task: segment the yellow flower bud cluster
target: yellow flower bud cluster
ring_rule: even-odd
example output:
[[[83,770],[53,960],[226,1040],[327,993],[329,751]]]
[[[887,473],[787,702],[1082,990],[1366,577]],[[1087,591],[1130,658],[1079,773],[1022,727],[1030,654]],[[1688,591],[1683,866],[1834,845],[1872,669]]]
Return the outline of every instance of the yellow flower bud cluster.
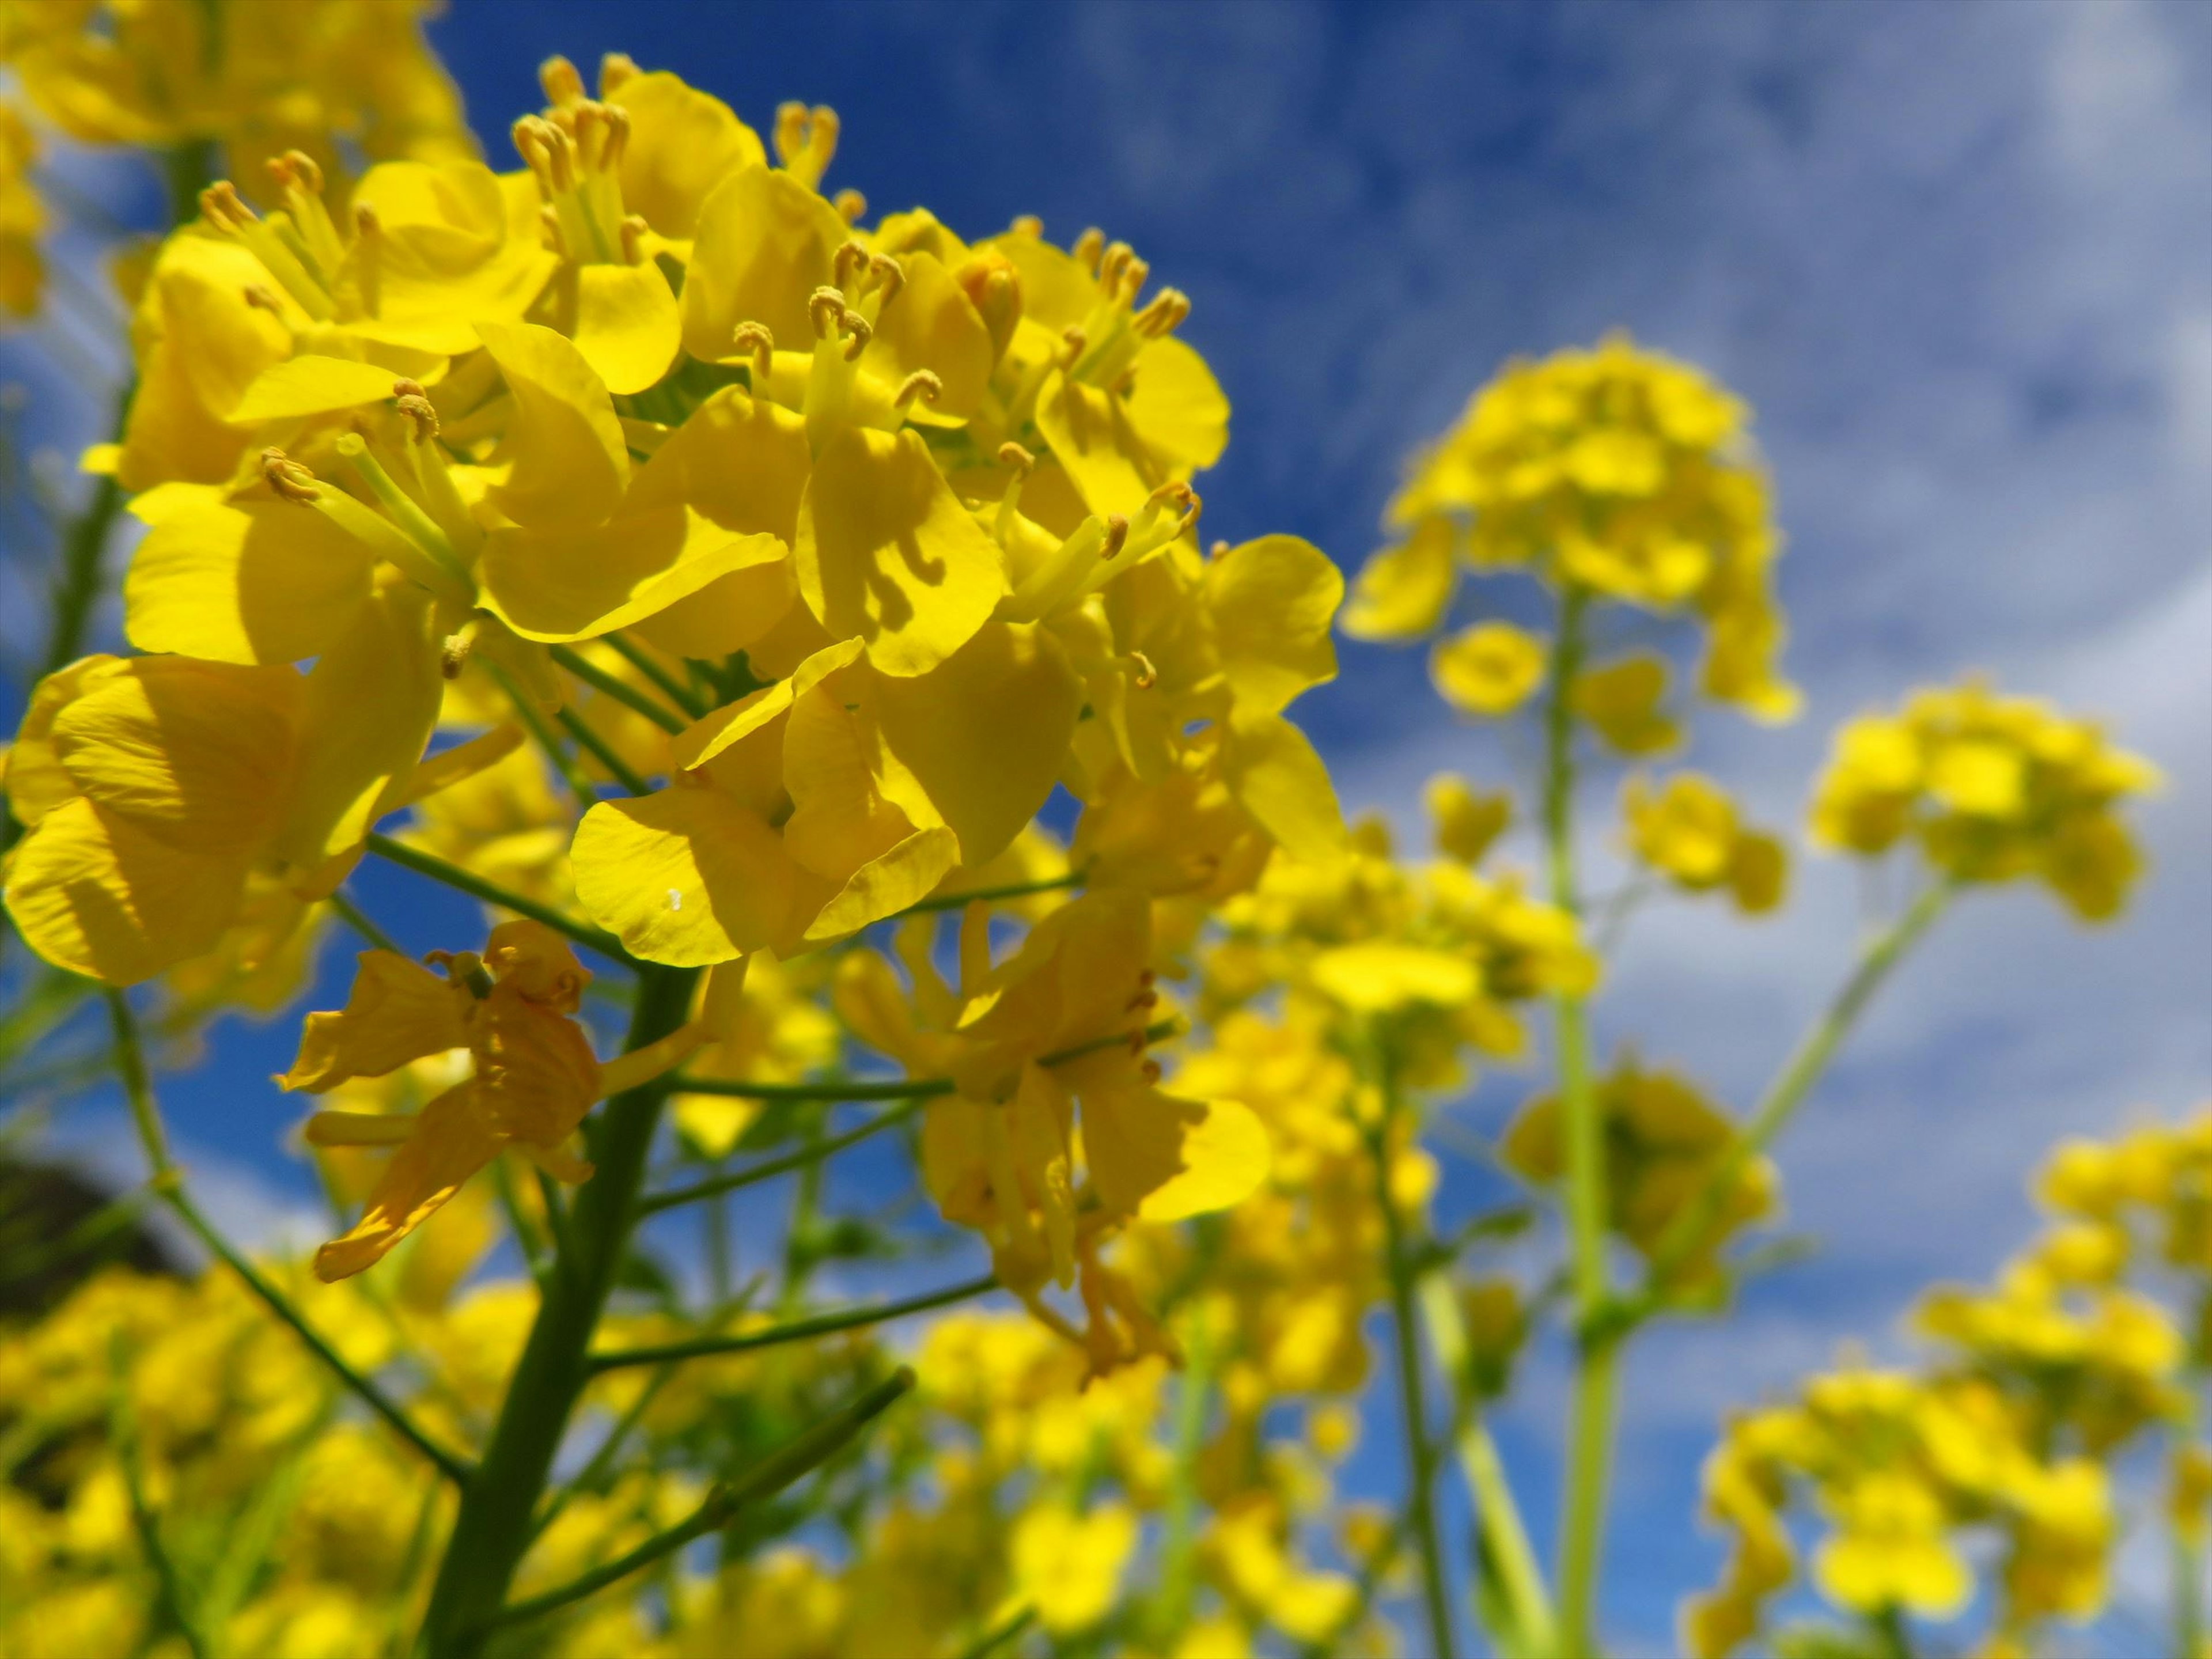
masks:
[[[1791,1511],[1808,1499],[1827,1528],[1814,1558],[1814,1580],[1828,1601],[1858,1618],[1953,1620],[1975,1603],[1977,1565],[1995,1548],[1986,1650],[2027,1652],[2051,1620],[2086,1621],[2104,1608],[2118,1533],[2119,1465],[2156,1440],[2168,1462],[2168,1515],[2183,1539],[2201,1535],[2206,1458],[2190,1401],[2199,1359],[2179,1318],[2152,1292],[2172,1291],[2171,1277],[2127,1283],[2147,1232],[2179,1283],[2192,1322],[2212,1268],[2203,1245],[2207,1170],[2212,1170],[2212,1115],[2143,1130],[2113,1143],[2067,1142],[2049,1159],[2036,1185],[2057,1218],[1984,1291],[1941,1286],[1922,1299],[1911,1324],[1936,1352],[1918,1371],[1844,1369],[1808,1381],[1793,1401],[1736,1418],[1705,1469],[1706,1512],[1734,1536],[1735,1551],[1720,1587],[1685,1607],[1684,1645],[1702,1658],[1732,1653],[1763,1632],[1767,1606],[1797,1575]]]
[[[1798,699],[1773,668],[1784,631],[1770,586],[1780,540],[1771,522],[1766,481],[1749,449],[1744,407],[1692,369],[1613,335],[1595,349],[1514,363],[1474,394],[1457,424],[1415,460],[1384,517],[1394,542],[1367,562],[1346,616],[1346,631],[1366,640],[1407,640],[1431,634],[1443,622],[1462,570],[1527,569],[1564,592],[1615,600],[1664,615],[1692,614],[1707,631],[1700,690],[1765,720],[1790,718]],[[1535,641],[1503,623],[1482,623],[1441,644],[1432,666],[1442,693],[1468,712],[1501,714],[1533,691],[1543,678]],[[1656,727],[1638,740],[1662,747]]]
[[[2157,787],[2159,773],[2143,758],[2112,745],[2097,724],[2062,714],[2039,699],[2002,696],[1972,680],[1957,686],[1917,691],[1896,714],[1865,714],[1839,729],[1829,766],[1818,782],[1810,823],[1815,840],[1840,851],[1874,855],[1910,840],[1940,874],[1963,884],[2039,878],[2083,920],[2102,921],[2117,915],[2143,866],[2135,837],[2115,810],[2126,799]]]

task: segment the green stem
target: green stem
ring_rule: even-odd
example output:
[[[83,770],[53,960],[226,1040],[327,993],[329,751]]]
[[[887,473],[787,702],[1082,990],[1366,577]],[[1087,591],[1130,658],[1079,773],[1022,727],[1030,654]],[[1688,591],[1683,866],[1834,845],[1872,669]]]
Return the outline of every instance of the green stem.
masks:
[[[145,1487],[140,1438],[129,1397],[128,1384],[121,1374],[119,1353],[115,1356],[118,1370],[110,1434],[116,1445],[133,1522],[143,1548],[155,1572],[157,1588],[156,1607],[168,1626],[179,1633],[192,1659],[210,1659],[210,1647],[188,1605],[182,1577],[160,1534],[159,1521],[149,1501]]]
[[[478,1652],[532,1537],[532,1522],[555,1456],[590,1372],[586,1357],[635,1219],[637,1195],[666,1090],[665,1079],[642,1084],[611,1099],[588,1127],[594,1176],[581,1187],[569,1218],[568,1240],[546,1283],[540,1306],[477,1474],[465,1490],[426,1615],[421,1645],[432,1659],[464,1659]],[[641,970],[626,1050],[647,1047],[680,1029],[687,1016],[697,970],[648,967]]]
[[[1847,979],[1812,1029],[1802,1040],[1723,1158],[1716,1164],[1658,1240],[1650,1255],[1646,1302],[1662,1296],[1670,1276],[1704,1246],[1742,1170],[1776,1138],[1826,1070],[1837,1048],[1850,1032],[1869,1000],[1903,957],[1944,911],[1957,890],[1947,881],[1938,881],[1925,889],[1901,915],[1865,943]]]
[[[1439,1369],[1455,1388],[1455,1449],[1472,1501],[1477,1530],[1476,1550],[1481,1580],[1493,1585],[1503,1629],[1492,1626],[1492,1644],[1517,1659],[1546,1659],[1557,1650],[1556,1626],[1548,1589],[1500,1455],[1488,1430],[1469,1377],[1466,1328],[1449,1283],[1441,1273],[1430,1273],[1420,1282],[1419,1302]]]
[[[1390,1134],[1401,1107],[1393,1060],[1378,1047],[1377,1066],[1382,1097],[1381,1120],[1368,1134],[1376,1201],[1384,1222],[1387,1270],[1389,1278],[1397,1377],[1408,1468],[1408,1489],[1405,1508],[1419,1549],[1431,1652],[1437,1659],[1453,1659],[1455,1643],[1448,1578],[1435,1498],[1436,1449],[1430,1434],[1423,1368],[1416,1324],[1414,1273],[1404,1222],[1390,1185]]]
[[[926,898],[885,919],[893,921],[908,915],[961,908],[972,902],[997,901],[1081,886],[1087,872],[1079,868],[1054,877],[985,888],[974,889]]]
[[[584,775],[561,744],[532,700],[529,698],[506,672],[486,656],[479,656],[478,659],[508,700],[522,726],[579,803],[586,811],[599,804],[599,797],[589,779]]]
[[[993,1629],[986,1632],[963,1655],[962,1659],[986,1659],[1006,1650],[1035,1623],[1038,1615],[1034,1606],[1023,1607]]]
[[[637,798],[651,793],[651,784],[633,769],[574,709],[564,706],[556,715],[561,726],[580,746],[599,762],[611,777]],[[599,804],[599,797],[586,781],[585,799],[592,805]]]
[[[325,901],[336,914],[364,940],[375,949],[399,955],[405,955],[389,935],[362,911],[342,888],[328,895]]]
[[[636,1365],[664,1364],[756,1350],[877,1324],[973,1298],[999,1287],[999,1279],[994,1273],[900,1301],[875,1306],[846,1310],[781,1323],[747,1334],[721,1337],[711,1337],[592,1353],[586,1362],[592,1374]]]
[[[681,711],[695,720],[707,712],[682,682],[668,672],[649,653],[618,632],[601,635],[601,641],[617,653],[666,696]]]
[[[588,949],[628,966],[647,967],[631,956],[614,935],[482,878],[452,862],[374,830],[365,839],[368,852],[468,894],[486,903],[540,922]]]
[[[1195,1579],[1199,1504],[1198,1468],[1204,1446],[1215,1355],[1207,1316],[1202,1306],[1185,1322],[1184,1366],[1179,1378],[1175,1425],[1175,1467],[1166,1504],[1158,1588],[1152,1607],[1152,1626],[1162,1649],[1171,1649],[1188,1625]]]
[[[534,1597],[496,1609],[466,1634],[470,1647],[478,1646],[489,1628],[528,1621],[582,1599],[668,1556],[698,1538],[725,1527],[747,1506],[781,1492],[835,1455],[874,1419],[915,1385],[913,1370],[902,1366],[894,1375],[805,1431],[737,1480],[718,1484],[689,1518],[622,1556],[563,1585]]]
[[[713,1199],[791,1171],[828,1157],[908,1120],[921,1107],[917,1098],[879,1115],[857,1127],[787,1154],[685,1187],[645,1197],[641,1200],[640,1213],[647,1215],[686,1204]]]
[[[1559,1636],[1563,1654],[1595,1655],[1594,1607],[1603,1536],[1615,1372],[1610,1346],[1592,1340],[1611,1297],[1606,1259],[1607,1202],[1604,1129],[1594,1082],[1585,1000],[1577,994],[1553,997],[1566,1166],[1568,1218],[1577,1348],[1559,1549]],[[1572,688],[1583,660],[1587,592],[1571,582],[1562,591],[1559,624],[1549,666],[1543,811],[1549,893],[1554,906],[1580,915],[1573,833],[1575,773]]]
[[[584,684],[629,708],[672,735],[684,731],[690,721],[662,707],[648,696],[592,663],[570,647],[556,645],[549,648],[554,660]]]
[[[104,992],[114,1033],[116,1062],[140,1141],[152,1170],[154,1189],[209,1250],[228,1265],[279,1320],[289,1327],[326,1367],[374,1412],[455,1483],[465,1486],[471,1474],[467,1462],[431,1439],[378,1386],[343,1358],[290,1303],[205,1218],[184,1188],[181,1173],[171,1158],[139,1043],[135,1019],[122,991],[109,989]]]

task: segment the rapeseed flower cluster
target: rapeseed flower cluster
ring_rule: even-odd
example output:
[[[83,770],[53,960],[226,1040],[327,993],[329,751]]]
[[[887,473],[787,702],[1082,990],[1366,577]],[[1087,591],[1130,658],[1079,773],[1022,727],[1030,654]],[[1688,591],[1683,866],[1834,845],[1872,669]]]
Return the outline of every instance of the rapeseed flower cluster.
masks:
[[[1577,604],[1597,599],[1701,622],[1706,636],[1698,690],[1764,720],[1790,718],[1798,697],[1774,668],[1785,631],[1771,586],[1780,538],[1771,523],[1766,478],[1748,444],[1747,410],[1696,370],[1613,335],[1596,348],[1512,364],[1474,395],[1457,424],[1414,460],[1383,518],[1392,543],[1366,562],[1346,615],[1346,631],[1364,640],[1405,641],[1431,635],[1444,623],[1462,571],[1526,570]],[[1546,642],[1509,623],[1481,622],[1437,643],[1431,664],[1439,692],[1463,713],[1502,715],[1536,692],[1546,678]],[[1670,732],[1656,711],[1667,680],[1664,659],[1641,652],[1578,674],[1568,692],[1580,715],[1630,753],[1668,746]]]
[[[2212,1115],[2137,1131],[2114,1143],[2068,1141],[2046,1163],[2036,1183],[2053,1221],[1985,1290],[1940,1287],[1921,1299],[1911,1326],[1936,1352],[1923,1370],[1875,1370],[1855,1364],[1808,1382],[1793,1401],[1736,1418],[1705,1470],[1707,1513],[1733,1534],[1735,1550],[1720,1588],[1686,1608],[1685,1644],[1699,1655],[1729,1654],[1763,1632],[1767,1607],[1797,1576],[1792,1518],[1805,1505],[1819,1513],[1824,1534],[1812,1560],[1814,1583],[1832,1607],[1863,1620],[1954,1620],[1976,1601],[1978,1564],[1989,1559],[1989,1626],[1980,1650],[2002,1656],[2036,1651],[2051,1621],[2085,1622],[2106,1607],[2125,1501],[2123,1460],[2154,1445],[2165,1467],[2165,1515],[2182,1550],[2201,1548],[2207,1459],[2191,1401],[2204,1362],[2195,1329],[2207,1286],[2202,1225]]]
[[[2112,744],[2097,724],[2063,714],[2039,699],[2002,696],[1978,681],[1917,693],[1896,715],[1865,714],[1841,727],[1814,801],[1812,828],[1816,841],[1839,851],[1871,856],[1910,841],[1937,875],[1959,884],[2039,879],[2083,921],[2105,921],[2117,915],[2143,868],[2142,851],[2116,809],[2124,801],[2157,787],[2160,774],[2145,760]]]

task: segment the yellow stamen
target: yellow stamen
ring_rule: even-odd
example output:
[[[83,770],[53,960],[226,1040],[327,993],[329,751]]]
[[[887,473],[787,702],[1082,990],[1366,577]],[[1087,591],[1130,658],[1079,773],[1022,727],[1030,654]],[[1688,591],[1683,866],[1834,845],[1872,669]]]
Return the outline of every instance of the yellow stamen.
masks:
[[[1017,216],[1009,223],[1009,234],[1034,238],[1041,237],[1042,231],[1042,222],[1039,216],[1033,215],[1021,215]]]
[[[855,224],[866,212],[866,198],[860,191],[850,187],[839,191],[832,199],[832,205],[848,224]]]
[[[1105,246],[1103,232],[1096,227],[1086,228],[1078,238],[1071,252],[1073,257],[1094,274],[1097,272]]]
[[[272,447],[263,449],[260,460],[264,480],[281,499],[304,505],[316,501],[321,496],[313,472],[290,460],[281,448]]]
[[[644,256],[641,240],[649,231],[647,222],[641,216],[631,214],[624,216],[620,224],[620,242],[624,263],[632,265],[642,263]]]
[[[620,87],[640,73],[635,62],[627,53],[609,52],[603,55],[599,70],[599,90],[601,99],[608,98]]]
[[[1126,517],[1118,513],[1107,515],[1105,540],[1100,554],[1102,561],[1111,561],[1122,550],[1128,539],[1129,522]]]
[[[933,405],[941,397],[943,389],[941,378],[928,369],[916,369],[909,374],[900,385],[893,398],[893,407],[902,410],[917,398]]]
[[[772,371],[775,344],[772,333],[766,325],[755,321],[739,323],[733,332],[731,349],[733,355],[750,352],[753,360],[754,391],[757,395],[764,393]]]
[[[555,55],[546,58],[538,68],[538,78],[548,103],[557,108],[582,101],[586,94],[581,77],[573,63],[564,56]],[[605,82],[605,63],[602,62],[602,85]]]

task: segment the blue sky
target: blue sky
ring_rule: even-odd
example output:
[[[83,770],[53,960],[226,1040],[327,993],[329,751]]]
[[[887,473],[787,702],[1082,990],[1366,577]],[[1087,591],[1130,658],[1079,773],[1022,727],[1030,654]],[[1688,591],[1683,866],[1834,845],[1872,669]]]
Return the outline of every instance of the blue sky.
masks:
[[[1295,531],[1355,568],[1406,450],[1443,424],[1505,356],[1589,341],[1612,325],[1707,366],[1754,405],[1790,546],[1781,579],[1808,714],[1779,732],[1714,716],[1690,757],[1741,788],[1768,822],[1794,823],[1832,725],[1912,683],[1974,668],[2106,716],[2170,775],[2142,819],[2157,866],[2124,929],[2086,933],[2032,893],[1978,896],[1910,968],[1782,1151],[1795,1224],[1822,1240],[1820,1256],[1761,1285],[1727,1328],[1664,1334],[1643,1352],[1629,1395],[1613,1627],[1662,1650],[1673,1594],[1710,1576],[1716,1547],[1683,1524],[1717,1414],[1828,1359],[1844,1337],[1884,1348],[1914,1287],[1937,1275],[1985,1273],[2031,1223],[2019,1185],[2044,1145],[2212,1097],[2212,6],[2139,0],[1998,0],[1998,3],[1455,5],[696,5],[459,0],[435,31],[497,166],[512,165],[504,124],[534,102],[538,59],[620,49],[719,92],[759,126],[785,97],[833,104],[846,124],[832,185],[860,187],[879,212],[921,202],[970,234],[1032,211],[1062,240],[1096,222],[1194,299],[1186,336],[1212,360],[1236,407],[1228,458],[1203,483],[1209,535]],[[1810,860],[1788,917],[1741,928],[1688,906],[1640,918],[1601,1008],[1601,1031],[1688,1066],[1739,1104],[1753,1093],[1840,971],[1861,903],[1848,872]],[[1503,779],[1513,761],[1491,738],[1455,726],[1427,690],[1418,653],[1346,645],[1344,678],[1301,704],[1347,800],[1413,825],[1421,781],[1445,766]],[[258,1079],[285,1058],[282,1036],[232,1028],[168,1099],[240,1220],[275,1216],[304,1188],[269,1150],[291,1114]],[[1504,1430],[1516,1455],[1545,1462],[1559,1407],[1544,1367]],[[76,436],[67,390],[34,378],[33,430]],[[368,879],[368,896],[438,943],[401,884]],[[1475,1097],[1470,1121],[1493,1126],[1521,1085],[1500,1079]],[[0,595],[21,617],[19,568]]]

